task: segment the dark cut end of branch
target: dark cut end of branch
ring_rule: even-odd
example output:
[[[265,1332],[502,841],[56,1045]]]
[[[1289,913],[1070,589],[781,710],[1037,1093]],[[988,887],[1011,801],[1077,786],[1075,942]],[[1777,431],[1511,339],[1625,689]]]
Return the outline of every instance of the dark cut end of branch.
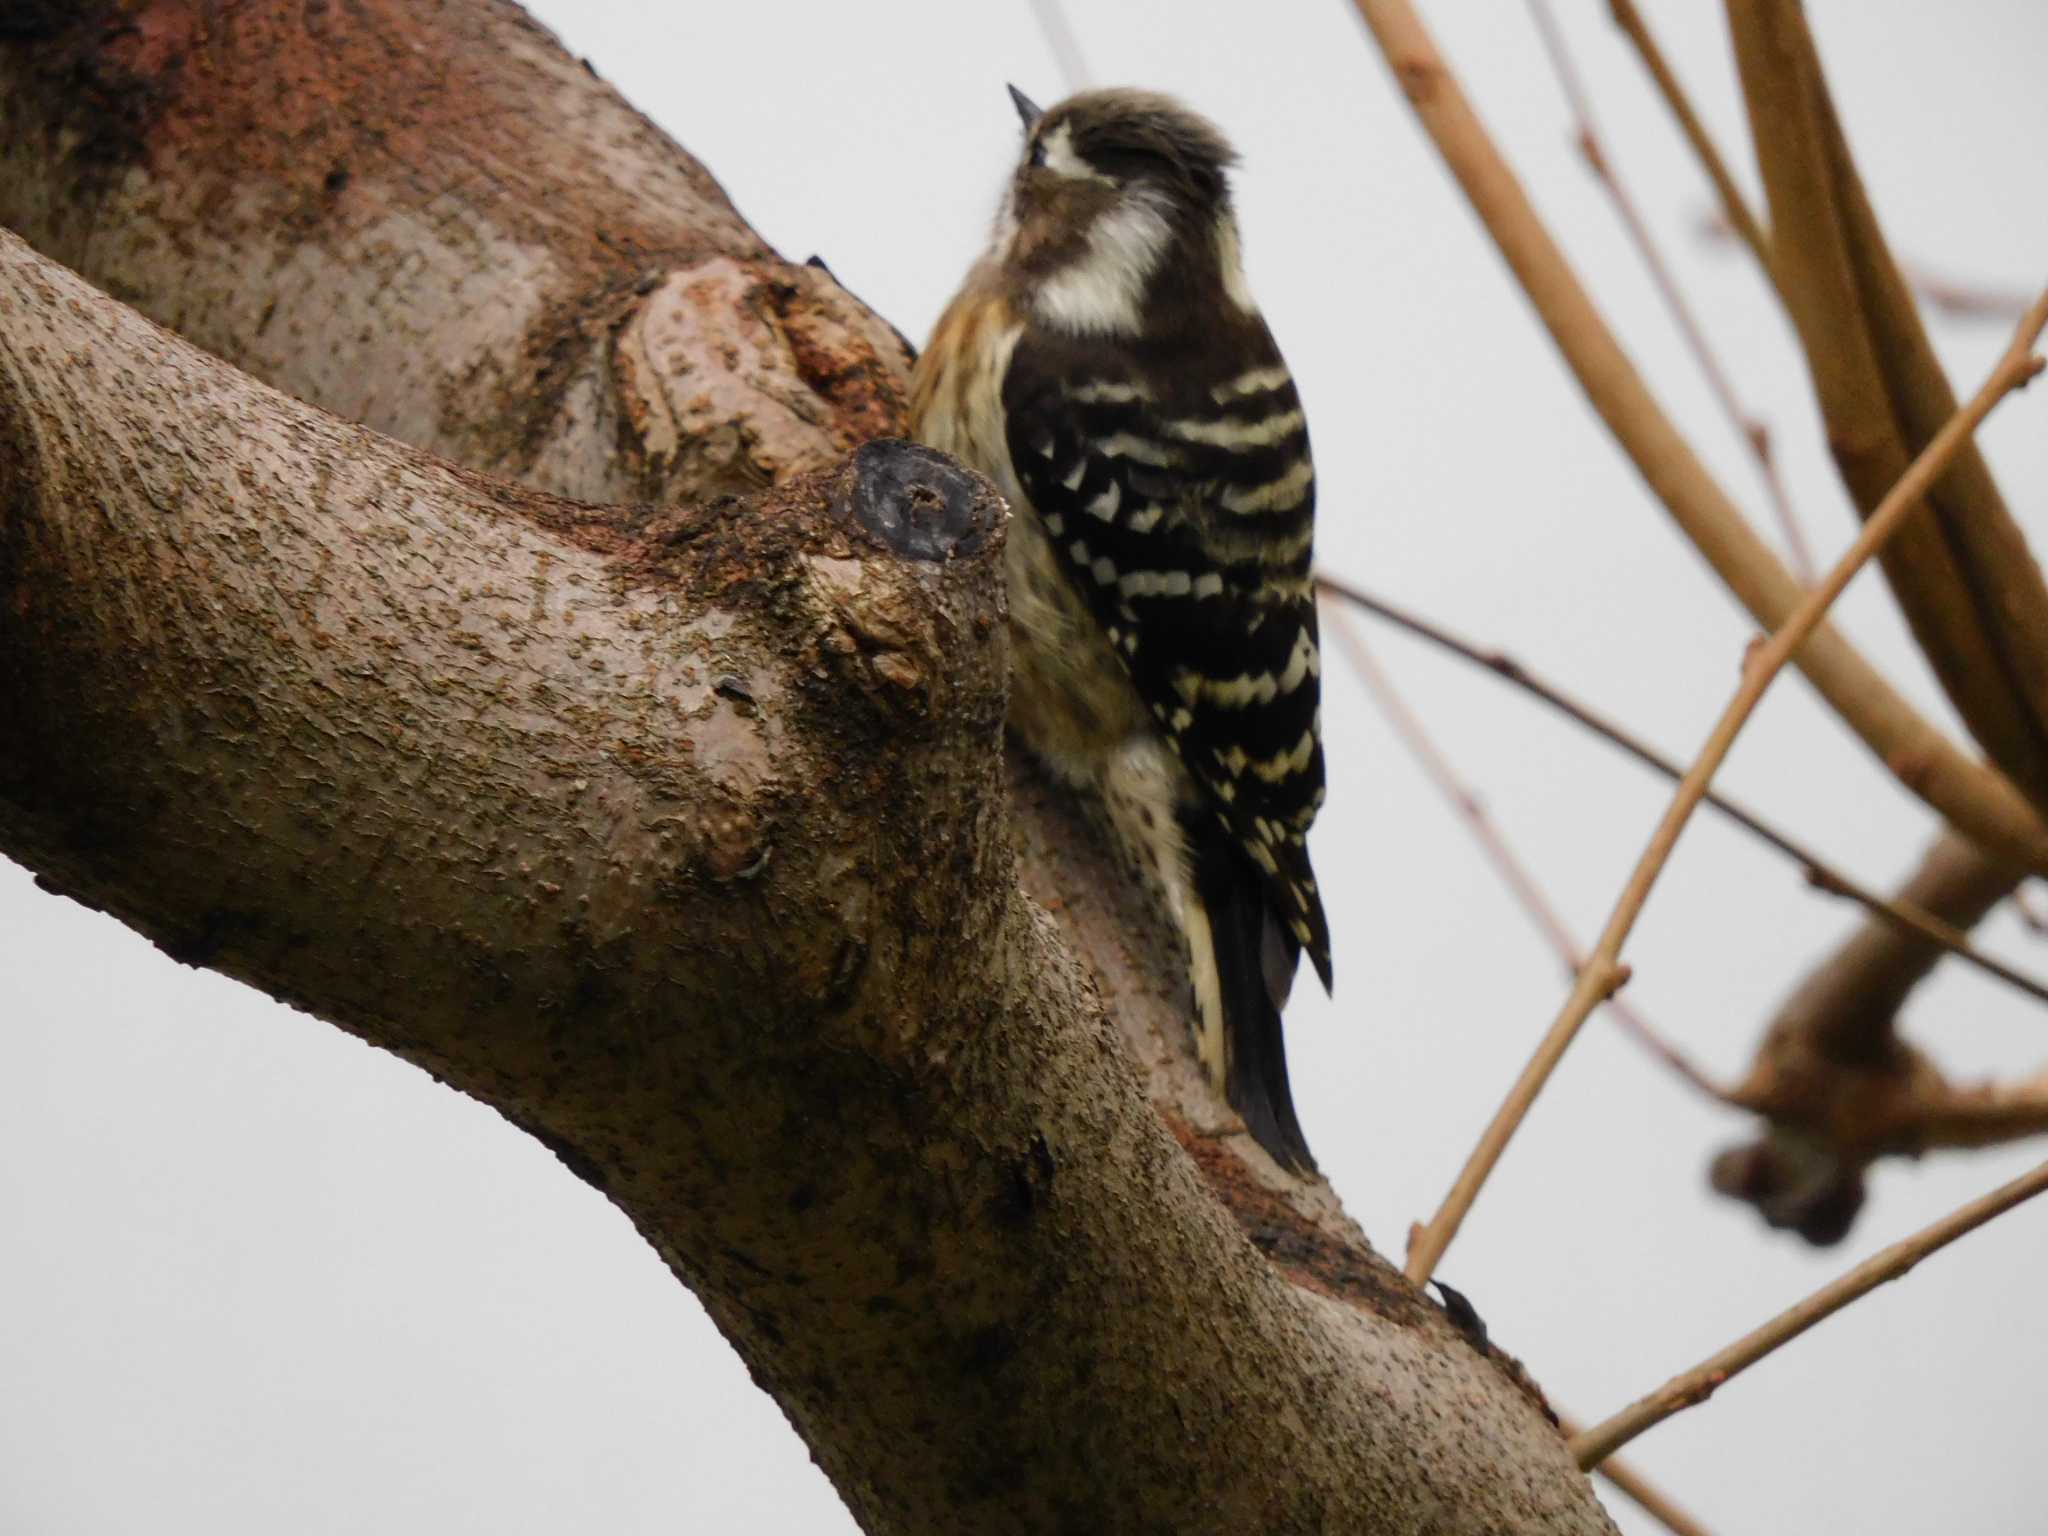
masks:
[[[941,561],[980,553],[1000,524],[1004,509],[987,482],[944,455],[906,440],[883,440],[864,445],[854,455],[846,505],[854,518],[881,546],[902,559]]]

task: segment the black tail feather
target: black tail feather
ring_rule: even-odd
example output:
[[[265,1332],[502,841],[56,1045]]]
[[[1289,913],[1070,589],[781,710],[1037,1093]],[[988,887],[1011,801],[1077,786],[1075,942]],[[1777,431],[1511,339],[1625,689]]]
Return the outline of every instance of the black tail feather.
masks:
[[[1258,1143],[1282,1166],[1306,1173],[1315,1167],[1291,1098],[1280,1012],[1298,962],[1300,946],[1268,907],[1266,886],[1233,839],[1216,828],[1188,828],[1196,891],[1210,922],[1227,1035],[1226,1095]]]

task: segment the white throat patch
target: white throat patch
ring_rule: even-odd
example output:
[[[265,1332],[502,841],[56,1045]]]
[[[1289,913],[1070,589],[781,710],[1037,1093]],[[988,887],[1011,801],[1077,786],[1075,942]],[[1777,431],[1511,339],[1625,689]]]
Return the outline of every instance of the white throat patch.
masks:
[[[1173,237],[1172,225],[1160,200],[1135,191],[1097,219],[1090,230],[1084,254],[1039,285],[1031,303],[1040,321],[1076,335],[1135,335],[1140,329],[1146,291]]]

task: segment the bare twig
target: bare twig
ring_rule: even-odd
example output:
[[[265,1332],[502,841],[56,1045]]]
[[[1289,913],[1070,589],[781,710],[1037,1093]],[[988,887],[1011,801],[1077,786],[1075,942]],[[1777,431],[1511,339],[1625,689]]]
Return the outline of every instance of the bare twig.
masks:
[[[1091,78],[1076,35],[1066,15],[1060,0],[1029,0],[1034,16],[1059,69],[1067,92],[1072,93],[1087,89]]]
[[[1917,297],[1930,309],[1951,319],[1970,321],[1998,321],[2013,325],[2024,311],[2028,299],[2022,294],[1936,271],[1920,263],[1899,258],[1899,270]],[[1740,238],[1721,211],[1702,211],[1693,226],[1696,234],[1712,245],[1733,246]]]
[[[1809,884],[1816,890],[1858,903],[1896,928],[1918,936],[1988,974],[2044,1002],[2048,1002],[2048,985],[1974,947],[1966,931],[1920,904],[1888,896],[1848,876],[1801,843],[1735,801],[1710,790],[1705,802],[1804,869]],[[1683,776],[1683,766],[1623,727],[1532,672],[1514,658],[1498,650],[1482,648],[1435,624],[1327,573],[1317,573],[1318,589],[1481,667],[1548,704],[1641,763],[1675,782]]]
[[[1597,1426],[1572,1436],[1569,1444],[1581,1467],[1589,1469],[1642,1432],[1683,1409],[1703,1401],[1734,1375],[1886,1282],[1902,1277],[1925,1257],[2048,1188],[2048,1163],[1963,1207],[1910,1238],[1892,1245],[1693,1369],[1672,1378],[1655,1391]]]
[[[1959,401],[1894,262],[1836,113],[1801,0],[1727,0],[1729,31],[1772,221],[1776,289],[1798,335],[1836,469],[1862,517],[1870,515],[1917,454],[1956,413]],[[1931,671],[1989,762],[2036,807],[2048,809],[2048,583],[1989,466],[1973,445],[1966,445],[1928,493],[1929,515],[1913,519],[1882,553],[1885,578]]]
[[[1589,96],[1547,0],[1527,0],[1532,19],[1576,121],[1576,145],[1592,173],[1609,196],[1626,231],[1721,410],[1754,457],[1793,566],[1802,581],[1811,585],[1817,567],[1775,464],[1768,427],[1744,408],[1697,320],[1602,141]]]
[[[2048,1133],[2048,1070],[2017,1081],[1951,1089],[1939,1100],[1924,1106],[1913,1129],[1924,1145],[1958,1148],[1983,1148]]]
[[[1998,290],[1932,271],[1923,265],[1901,262],[1901,269],[1909,284],[1929,307],[1957,319],[2001,321],[2012,324],[2024,310],[2026,301],[2024,294]]]
[[[1747,523],[1646,387],[1536,213],[1407,0],[1352,0],[1420,119],[1492,235],[1593,405],[1681,529],[1762,626],[1776,627],[1797,608],[1805,589]],[[1903,785],[1983,846],[2021,867],[2048,872],[2048,826],[2007,779],[1950,740],[1920,713],[1832,626],[1822,625],[1800,650],[1798,664],[1823,698]]]
[[[2040,370],[2043,362],[2030,351],[2048,318],[2048,291],[2028,312],[2017,334],[1976,396],[1940,430],[1885,498],[1829,574],[1767,642],[1750,649],[1740,683],[1644,851],[1571,995],[1476,1147],[1439,1211],[1412,1242],[1406,1272],[1417,1285],[1429,1277],[1506,1145],[1590,1011],[1627,979],[1619,953],[1693,810],[1771,681],[1818,626],[1832,603],[1866,561],[1921,507],[1921,498],[1998,402]]]
[[[1708,1536],[1705,1528],[1648,1481],[1630,1464],[1614,1455],[1589,1470],[1617,1488],[1675,1536]],[[1559,1430],[1569,1442],[1583,1431],[1568,1418],[1560,1418]]]
[[[1391,725],[1428,776],[1460,816],[1509,889],[1560,958],[1569,974],[1575,975],[1586,961],[1583,948],[1492,818],[1479,796],[1467,785],[1440,750],[1364,642],[1349,614],[1337,608],[1325,610],[1330,629]],[[1616,1021],[1700,1092],[1723,1103],[1734,1103],[1730,1093],[1663,1038],[1623,998],[1611,997],[1606,1002]]]
[[[1613,21],[1628,37],[1715,188],[1721,203],[1723,226],[1748,245],[1768,278],[1774,266],[1769,238],[1733,178],[1725,162],[1632,0],[1609,0]]]

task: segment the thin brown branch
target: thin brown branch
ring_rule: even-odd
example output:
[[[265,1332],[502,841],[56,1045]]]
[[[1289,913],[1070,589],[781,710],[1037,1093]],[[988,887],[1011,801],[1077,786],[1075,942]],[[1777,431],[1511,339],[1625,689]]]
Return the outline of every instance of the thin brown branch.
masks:
[[[1964,1206],[1910,1238],[1890,1246],[1793,1307],[1604,1422],[1571,1437],[1570,1446],[1581,1467],[1590,1469],[1646,1430],[1683,1409],[1704,1401],[1735,1375],[1882,1284],[1902,1277],[1929,1255],[2048,1188],[2048,1163]]]
[[[1576,121],[1576,144],[1593,175],[1604,189],[1720,409],[1753,456],[1793,566],[1802,581],[1810,585],[1817,570],[1812,553],[1775,464],[1768,427],[1744,408],[1626,185],[1606,149],[1589,96],[1566,41],[1547,0],[1527,0],[1540,39]]]
[[[2016,323],[2027,303],[2026,295],[1973,280],[1935,271],[1923,263],[1904,258],[1897,258],[1899,272],[1918,299],[1930,310],[1953,320]],[[1694,233],[1710,245],[1733,246],[1740,238],[1721,211],[1702,210],[1693,225]]]
[[[1628,1497],[1675,1536],[1708,1536],[1706,1528],[1681,1509],[1631,1465],[1617,1457],[1608,1457],[1589,1471],[1605,1480]],[[1569,1441],[1581,1433],[1581,1428],[1568,1418],[1559,1418],[1559,1430]]]
[[[1075,32],[1060,0],[1029,0],[1038,26],[1057,65],[1068,94],[1087,89],[1091,78]]]
[[[1894,1023],[1915,988],[1926,978],[1940,958],[1940,950],[1924,942],[1900,942],[1899,935],[1868,925],[1848,938],[1825,962],[1811,971],[1779,1009],[1766,1040],[1766,1055],[1788,1034],[1796,1034],[1827,1061],[1866,1064],[1884,1059],[1897,1039]],[[1972,928],[2013,890],[2018,874],[1947,830],[1935,838],[1898,895],[1917,908],[1940,914],[1945,924]]]
[[[1406,1272],[1418,1284],[1430,1275],[1502,1152],[1592,1008],[1626,980],[1619,953],[1682,831],[1764,692],[1866,561],[1920,509],[1920,500],[1996,404],[2039,372],[2043,362],[2031,350],[2048,318],[2048,292],[2043,292],[1980,391],[1921,452],[1826,578],[1767,641],[1751,650],[1744,663],[1742,680],[1679,788],[1623,892],[1574,990],[1474,1151],[1439,1211],[1412,1242]]]
[[[1561,960],[1568,974],[1574,976],[1585,963],[1585,951],[1526,865],[1507,840],[1482,801],[1452,766],[1366,645],[1347,611],[1331,608],[1324,612],[1328,626],[1396,733],[1428,777],[1454,809],[1510,891]],[[1701,1093],[1723,1103],[1735,1103],[1729,1092],[1669,1043],[1621,997],[1607,998],[1608,1010],[1620,1025]]]
[[[1420,120],[1483,221],[1592,403],[1665,509],[1761,626],[1777,627],[1797,608],[1806,590],[1748,524],[1649,392],[1485,131],[1408,0],[1353,0]],[[1831,626],[1822,625],[1801,649],[1797,663],[1825,700],[1902,784],[1983,846],[2024,867],[2048,872],[2048,826],[2009,781],[1943,736]]]
[[[1855,902],[1898,930],[1919,937],[2024,993],[2048,1003],[2048,985],[1974,947],[1966,931],[1922,904],[1887,896],[1847,875],[1806,846],[1730,798],[1710,790],[1706,803],[1802,868],[1813,889]],[[1326,573],[1317,574],[1318,589],[1479,666],[1546,703],[1639,762],[1675,782],[1683,776],[1683,765],[1533,672],[1503,651],[1479,647],[1431,621]]]
[[[1919,263],[1901,262],[1901,271],[1912,288],[1929,307],[1955,319],[2000,321],[2011,324],[2025,311],[2026,298],[2023,294],[1998,289],[1933,271]]]
[[[1860,1204],[1864,1170],[1882,1155],[1919,1157],[1932,1150],[1976,1150],[2048,1134],[2048,1069],[2013,1081],[1958,1086],[1949,1082],[1924,1054],[1894,1037],[1883,1055],[1863,1062],[1825,1058],[1809,1036],[1772,1041],[1735,1093],[1736,1100],[1770,1121],[1770,1136],[1716,1156],[1712,1184],[1721,1194],[1753,1204],[1772,1226],[1794,1230],[1815,1246],[1827,1246],[1843,1237]]]
[[[1727,0],[1729,27],[1772,221],[1775,285],[1799,337],[1838,472],[1860,515],[1868,518],[1915,456],[1957,411],[1957,398],[1890,252],[1847,143],[1802,9],[1797,0]],[[2037,808],[2048,809],[2048,584],[1982,455],[1967,445],[1928,491],[1929,516],[1912,520],[1881,556],[1886,581],[1948,699],[1989,760]]]
[[[1990,1083],[1968,1088],[1952,1089],[1939,1101],[1925,1106],[1915,1128],[1924,1145],[1961,1149],[1979,1149],[2048,1133],[2048,1071],[2041,1071],[2013,1083]]]
[[[1609,0],[1613,20],[1631,42],[1717,193],[1721,204],[1723,225],[1747,244],[1768,278],[1773,265],[1770,239],[1733,178],[1723,158],[1632,0]]]

